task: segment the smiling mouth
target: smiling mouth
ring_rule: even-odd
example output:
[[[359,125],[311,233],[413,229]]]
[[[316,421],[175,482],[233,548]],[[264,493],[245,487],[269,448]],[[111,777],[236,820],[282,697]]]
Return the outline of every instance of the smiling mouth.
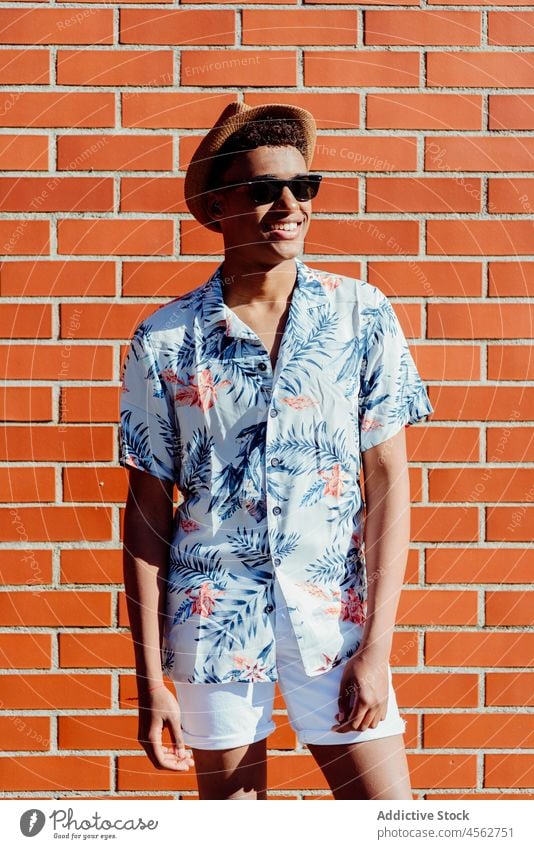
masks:
[[[270,235],[279,236],[282,238],[291,238],[296,236],[300,231],[303,222],[292,221],[290,222],[274,222],[267,225],[263,228],[266,233]]]

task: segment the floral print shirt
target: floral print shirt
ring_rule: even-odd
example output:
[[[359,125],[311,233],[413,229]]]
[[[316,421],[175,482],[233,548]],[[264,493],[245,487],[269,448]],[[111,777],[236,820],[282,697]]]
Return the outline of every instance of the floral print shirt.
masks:
[[[221,264],[206,283],[161,308],[136,329],[125,364],[121,400],[121,463],[176,483],[183,499],[176,511],[167,582],[163,668],[177,681],[201,683],[277,681],[274,633],[274,581],[283,592],[307,676],[316,676],[349,659],[360,643],[366,614],[366,570],[363,532],[364,506],[360,484],[361,453],[395,435],[401,429],[434,412],[393,308],[383,292],[362,280],[316,271],[296,259],[296,282],[274,373],[268,352],[258,337],[224,302]]]

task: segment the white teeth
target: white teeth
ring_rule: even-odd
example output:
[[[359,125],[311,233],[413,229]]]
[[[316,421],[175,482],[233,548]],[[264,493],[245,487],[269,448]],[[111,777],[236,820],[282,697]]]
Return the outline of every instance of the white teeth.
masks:
[[[292,231],[296,230],[298,226],[298,222],[291,222],[287,223],[279,223],[271,225],[269,229],[272,230],[279,230]]]

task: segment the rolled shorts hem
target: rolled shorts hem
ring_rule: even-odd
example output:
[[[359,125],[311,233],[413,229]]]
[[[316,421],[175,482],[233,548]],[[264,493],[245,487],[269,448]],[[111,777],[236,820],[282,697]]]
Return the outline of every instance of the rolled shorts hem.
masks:
[[[309,744],[316,745],[340,745],[349,744],[384,738],[405,733],[406,727],[405,721],[401,719],[401,723],[393,726],[389,725],[385,728],[380,728],[380,724],[374,729],[368,729],[364,731],[359,731],[342,733],[329,731],[325,733],[321,734],[316,731],[308,731],[304,730],[296,732],[300,744],[305,745]]]
[[[218,750],[236,748],[252,744],[266,738],[276,730],[276,724],[271,720],[268,726],[257,730],[253,735],[245,733],[230,735],[222,737],[211,736],[208,738],[201,737],[189,734],[182,728],[182,736],[185,744],[191,748],[209,750]]]

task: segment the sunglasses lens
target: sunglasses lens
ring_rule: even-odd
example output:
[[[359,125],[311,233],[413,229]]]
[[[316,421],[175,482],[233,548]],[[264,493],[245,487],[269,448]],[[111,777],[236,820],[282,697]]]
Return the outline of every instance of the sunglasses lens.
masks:
[[[271,203],[278,200],[281,196],[284,186],[288,185],[295,198],[299,201],[306,201],[315,197],[318,191],[321,179],[321,175],[310,175],[310,176],[287,181],[272,179],[258,180],[250,184],[251,197],[254,203],[259,205]]]

